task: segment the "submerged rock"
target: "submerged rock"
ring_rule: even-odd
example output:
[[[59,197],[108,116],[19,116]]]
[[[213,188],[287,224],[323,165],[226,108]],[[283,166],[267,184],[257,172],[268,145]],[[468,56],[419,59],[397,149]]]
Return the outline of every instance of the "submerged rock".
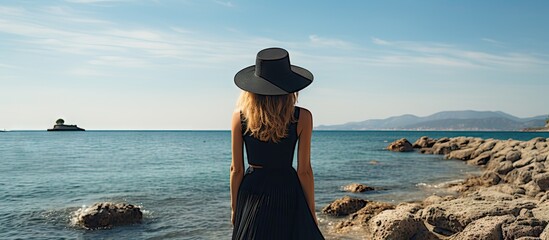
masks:
[[[369,186],[362,184],[357,183],[353,183],[343,187],[343,190],[346,191],[355,193],[359,193],[368,191],[372,191],[375,190],[375,189]]]
[[[110,228],[116,226],[138,223],[141,222],[143,214],[140,207],[125,203],[99,202],[101,203],[96,203],[87,208],[78,210],[75,215],[74,219],[76,224],[88,229]]]

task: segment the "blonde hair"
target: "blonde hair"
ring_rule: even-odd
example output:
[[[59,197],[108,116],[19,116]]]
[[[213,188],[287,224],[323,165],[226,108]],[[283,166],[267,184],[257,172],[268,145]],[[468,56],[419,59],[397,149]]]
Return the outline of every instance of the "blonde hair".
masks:
[[[246,91],[243,91],[240,96],[237,105],[241,112],[246,123],[246,128],[244,133],[249,133],[254,137],[262,141],[271,141],[276,143],[281,139],[287,137],[288,133],[288,125],[296,120],[294,117],[294,107],[297,101],[298,93],[292,93],[285,95],[270,96],[266,95],[261,95]]]

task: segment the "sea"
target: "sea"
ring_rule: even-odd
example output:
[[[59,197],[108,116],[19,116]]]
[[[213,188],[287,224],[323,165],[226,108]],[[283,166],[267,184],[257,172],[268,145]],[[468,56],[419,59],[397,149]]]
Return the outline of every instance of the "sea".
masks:
[[[229,170],[231,159],[230,131],[96,131],[74,132],[12,131],[0,133],[0,239],[229,239],[232,232],[230,220]],[[416,131],[313,131],[311,158],[315,180],[316,209],[321,229],[329,239],[356,239],[351,235],[343,236],[330,233],[331,226],[343,219],[330,217],[321,213],[321,209],[334,200],[346,195],[371,200],[395,203],[416,201],[444,190],[444,186],[480,172],[478,167],[470,166],[456,160],[446,160],[440,155],[424,155],[416,152],[404,153],[389,152],[383,148],[396,139],[405,138],[412,142],[423,136],[436,138],[462,136],[503,139],[529,140],[535,137],[549,138],[549,132],[500,132]],[[80,209],[102,201],[123,202],[139,205],[144,213],[143,223],[99,230],[87,230],[73,224],[74,214]],[[351,183],[361,183],[378,189],[371,192],[354,194],[342,191],[342,187]]]

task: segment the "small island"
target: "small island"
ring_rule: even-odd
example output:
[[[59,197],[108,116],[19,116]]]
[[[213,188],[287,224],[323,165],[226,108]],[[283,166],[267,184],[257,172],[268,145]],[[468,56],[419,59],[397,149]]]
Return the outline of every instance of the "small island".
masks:
[[[63,124],[65,123],[63,119],[59,119],[56,121],[56,125],[54,125],[54,127],[50,129],[47,129],[47,131],[85,131],[85,129],[77,127],[77,125],[67,125]]]

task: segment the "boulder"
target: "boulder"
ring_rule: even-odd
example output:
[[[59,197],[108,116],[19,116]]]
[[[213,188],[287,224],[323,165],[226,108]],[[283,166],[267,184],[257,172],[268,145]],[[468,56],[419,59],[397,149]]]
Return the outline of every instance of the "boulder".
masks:
[[[510,172],[513,168],[513,163],[510,161],[506,161],[508,160],[501,162],[500,162],[498,167],[495,169],[494,169],[496,173],[503,175],[505,175]]]
[[[433,146],[433,154],[448,154],[453,151],[459,149],[459,147],[456,143],[452,142],[446,142],[442,143],[438,143]]]
[[[513,151],[509,151],[506,155],[506,160],[508,160],[514,162],[520,159],[521,159],[521,153],[520,151],[512,150]]]
[[[472,159],[466,162],[469,164],[478,166],[485,165],[490,161],[490,160],[492,156],[491,152],[484,152],[482,153],[473,159]],[[454,153],[453,151],[451,154]],[[466,160],[465,158],[464,160]]]
[[[502,235],[502,231],[501,227],[504,223],[512,221],[516,218],[512,215],[504,215],[502,216],[490,216],[478,219],[474,221],[467,225],[463,231],[455,235],[454,235],[449,239],[453,240],[472,239],[493,240],[500,240]]]
[[[446,157],[448,159],[450,159],[463,160],[463,161],[471,159],[471,155],[475,150],[475,148],[466,148],[464,149],[456,150],[449,153]]]
[[[514,183],[518,185],[526,184],[532,180],[532,172],[519,169],[513,169],[513,170],[506,174],[504,178],[505,181],[509,183]]]
[[[402,138],[391,143],[387,148],[388,150],[398,152],[408,152],[413,151],[413,149],[412,145],[407,139],[403,138]]]
[[[404,205],[399,205],[396,209],[383,211],[369,221],[370,231],[372,235],[371,239],[375,240],[396,239],[423,239],[427,240],[432,239],[439,239],[435,235],[428,230],[421,219],[414,217],[414,213],[419,209],[419,205],[411,204]]]
[[[487,216],[518,215],[521,209],[532,209],[536,207],[535,200],[517,199],[510,195],[486,190],[477,192],[468,196],[449,201],[442,202],[428,206],[423,209],[421,217],[430,224],[438,228],[446,230],[451,234],[463,231],[468,224],[476,220]]]
[[[322,211],[322,212],[332,216],[345,216],[356,212],[365,206],[369,202],[366,200],[362,199],[352,198],[348,196],[336,200],[325,207]]]
[[[494,147],[496,145],[497,141],[492,139],[486,139],[488,140],[484,140],[484,142],[477,148],[471,156],[473,158],[479,157],[478,156],[483,153],[491,151]]]
[[[353,183],[348,185],[347,185],[343,187],[343,190],[346,191],[356,193],[364,192],[368,191],[372,191],[375,190],[375,189],[369,186],[357,183]]]
[[[533,178],[533,181],[537,184],[542,191],[546,191],[549,190],[549,173],[538,173],[540,174],[536,174]]]
[[[413,148],[430,148],[436,143],[436,139],[433,139],[426,136],[423,136],[417,140],[413,143]]]
[[[533,216],[532,212],[530,210],[524,209],[516,219],[515,221],[509,222],[502,224],[502,233],[503,239],[507,239],[512,240],[517,239],[523,237],[536,237],[540,236],[547,224],[547,221],[541,221]]]
[[[336,227],[337,231],[345,230],[351,227],[358,226],[366,226],[369,220],[375,216],[383,211],[390,209],[394,209],[396,207],[392,204],[381,202],[368,202],[365,207],[362,208],[358,211],[350,215],[349,219],[339,223]]]
[[[516,168],[521,168],[528,165],[528,164],[532,163],[535,159],[536,158],[530,157],[526,158],[523,158],[513,163],[513,167]]]
[[[93,229],[110,228],[115,226],[139,223],[141,222],[143,215],[140,207],[125,203],[100,202],[94,204],[88,208],[80,209],[75,213],[75,223],[87,229]]]

